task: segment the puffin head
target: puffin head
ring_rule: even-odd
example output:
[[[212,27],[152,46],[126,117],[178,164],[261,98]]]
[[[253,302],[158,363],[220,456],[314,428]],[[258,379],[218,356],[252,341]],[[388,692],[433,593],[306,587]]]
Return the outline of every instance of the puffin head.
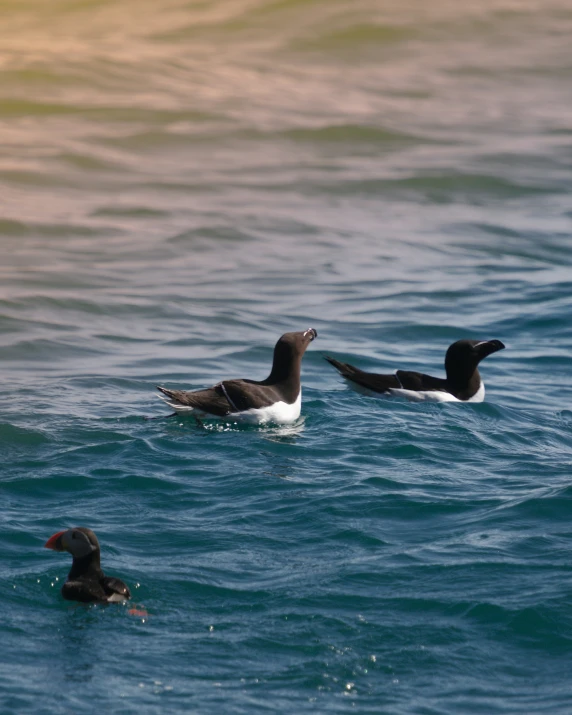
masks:
[[[66,551],[70,553],[74,559],[77,558],[81,559],[89,556],[99,550],[99,544],[95,533],[90,529],[83,527],[76,527],[67,530],[58,532],[52,535],[44,545],[47,548],[57,551]]]

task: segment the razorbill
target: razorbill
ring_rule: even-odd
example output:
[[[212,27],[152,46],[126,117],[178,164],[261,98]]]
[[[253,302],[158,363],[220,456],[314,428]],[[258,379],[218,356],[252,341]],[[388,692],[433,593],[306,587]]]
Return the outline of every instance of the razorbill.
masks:
[[[301,413],[301,386],[300,379],[301,361],[307,347],[317,336],[317,330],[310,328],[305,331],[285,333],[276,343],[270,375],[263,381],[244,379],[225,380],[209,388],[196,391],[174,390],[156,386],[166,397],[167,404],[179,413],[192,413],[199,417],[204,416],[224,418],[257,424],[271,423],[286,424],[296,421]]]
[[[331,357],[325,357],[340,373],[343,377],[370,392],[402,397],[414,401],[433,401],[442,402],[449,401],[482,402],[486,392],[478,370],[479,362],[489,355],[506,347],[500,340],[479,341],[463,339],[454,343],[448,348],[445,358],[446,379],[433,377],[419,372],[398,370],[392,375],[365,372],[349,364],[340,362]]]

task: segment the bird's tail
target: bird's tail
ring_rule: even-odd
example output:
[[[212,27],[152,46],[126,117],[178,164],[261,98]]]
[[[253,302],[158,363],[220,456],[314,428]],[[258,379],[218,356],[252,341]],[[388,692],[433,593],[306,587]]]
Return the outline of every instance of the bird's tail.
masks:
[[[357,369],[350,365],[346,363],[341,362],[329,356],[324,356],[324,359],[334,366],[343,377],[350,379],[356,375]]]
[[[159,386],[155,387],[166,396],[171,399],[176,399],[175,395],[175,391]],[[162,396],[161,399],[165,399]]]
[[[164,394],[157,396],[161,399],[170,407],[178,412],[188,412],[194,409],[192,405],[184,404],[179,400],[178,395],[181,391],[171,390],[160,386],[156,386],[159,391]]]

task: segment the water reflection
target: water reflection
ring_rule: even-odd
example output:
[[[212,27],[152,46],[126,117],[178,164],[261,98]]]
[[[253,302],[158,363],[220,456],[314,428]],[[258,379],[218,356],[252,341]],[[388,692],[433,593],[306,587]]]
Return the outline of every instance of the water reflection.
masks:
[[[96,673],[96,665],[100,660],[100,649],[93,628],[97,623],[98,607],[76,604],[69,606],[69,610],[62,614],[61,624],[57,631],[57,638],[54,642],[55,651],[49,664],[56,667],[51,674],[54,679],[63,677],[64,681],[75,683],[88,683],[93,679]]]
[[[301,417],[293,424],[268,427],[262,428],[262,435],[265,440],[282,444],[296,444],[296,438],[303,433],[305,424],[305,417]]]

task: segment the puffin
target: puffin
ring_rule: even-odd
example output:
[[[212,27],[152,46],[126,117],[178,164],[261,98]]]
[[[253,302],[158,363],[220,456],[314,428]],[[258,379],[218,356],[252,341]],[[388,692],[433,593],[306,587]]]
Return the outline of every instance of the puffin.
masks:
[[[433,377],[420,372],[399,370],[392,374],[381,374],[366,372],[349,364],[341,362],[329,356],[325,356],[326,360],[335,367],[342,376],[354,385],[369,392],[390,396],[398,396],[413,401],[456,402],[483,402],[485,394],[485,388],[478,369],[479,363],[488,356],[506,347],[501,341],[495,339],[482,341],[463,339],[450,345],[445,355],[445,366],[446,378]]]
[[[44,546],[55,551],[68,551],[73,557],[72,566],[66,581],[62,587],[61,592],[64,599],[86,603],[97,602],[101,603],[122,602],[131,598],[130,590],[123,581],[115,577],[105,576],[100,565],[100,547],[97,537],[91,529],[84,527],[77,527],[58,532],[51,536]]]
[[[284,333],[275,344],[272,367],[269,375],[265,380],[237,379],[224,380],[211,387],[196,391],[176,390],[158,386],[158,390],[163,394],[159,396],[177,413],[192,413],[196,418],[205,417],[223,418],[235,421],[256,424],[274,423],[279,424],[291,424],[299,418],[301,411],[301,388],[300,375],[302,358],[308,346],[317,336],[317,332],[313,327],[304,331]]]

